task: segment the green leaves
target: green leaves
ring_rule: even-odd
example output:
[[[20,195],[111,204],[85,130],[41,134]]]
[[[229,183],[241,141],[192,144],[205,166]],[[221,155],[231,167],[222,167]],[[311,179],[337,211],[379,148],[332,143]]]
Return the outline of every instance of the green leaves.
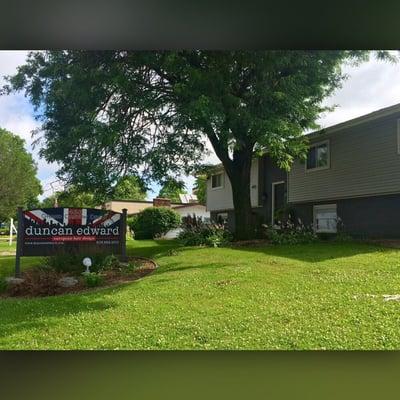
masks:
[[[37,168],[30,154],[24,149],[24,141],[20,138],[12,133],[0,128],[0,222],[15,215],[18,206],[26,207],[34,202],[42,191],[40,183],[36,176]]]
[[[185,187],[185,183],[183,181],[174,179],[175,178],[166,178],[162,183],[162,187],[158,195],[158,197],[167,198],[171,200],[173,202],[180,203],[181,201],[179,195],[179,194],[183,194],[186,193]]]
[[[130,220],[130,228],[133,230],[135,239],[150,239],[162,236],[170,230],[177,228],[180,225],[181,219],[180,215],[172,209],[165,207],[149,207],[139,213]]]
[[[43,120],[44,144],[41,154],[49,161],[56,161],[62,165],[59,175],[71,184],[78,184],[88,190],[109,194],[116,181],[126,174],[139,176],[147,180],[163,181],[166,176],[176,176],[183,172],[191,174],[204,158],[206,140],[210,141],[217,155],[230,175],[235,171],[237,175],[255,154],[268,152],[280,166],[289,170],[295,157],[304,157],[305,149],[304,131],[315,128],[315,122],[321,113],[328,109],[321,106],[324,99],[340,87],[346,77],[341,70],[342,64],[350,62],[365,62],[373,53],[379,59],[396,62],[394,52],[342,51],[291,51],[283,50],[261,51],[151,51],[145,52],[123,51],[68,51],[33,52],[17,74],[9,78],[5,92],[24,89]]]
[[[113,191],[113,199],[136,200],[145,200],[147,195],[145,186],[144,182],[139,179],[138,177],[134,176],[125,176],[118,181]]]

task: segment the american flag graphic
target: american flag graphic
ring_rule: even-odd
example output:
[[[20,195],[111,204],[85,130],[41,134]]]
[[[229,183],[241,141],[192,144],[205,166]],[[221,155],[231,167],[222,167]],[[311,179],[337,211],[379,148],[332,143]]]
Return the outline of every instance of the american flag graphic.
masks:
[[[43,225],[72,226],[83,226],[87,225],[95,227],[108,227],[119,221],[121,217],[119,213],[109,212],[104,215],[101,215],[96,218],[91,215],[92,222],[88,218],[88,210],[84,208],[63,208],[60,214],[54,217],[40,209],[27,211],[24,212],[25,217],[36,224]]]
[[[97,226],[101,225],[102,226],[107,227],[113,224],[119,220],[120,218],[120,214],[117,214],[113,212],[112,212],[105,215],[94,220],[90,225],[93,226]]]
[[[44,224],[53,225],[57,225],[62,226],[63,224],[46,213],[42,210],[38,209],[38,210],[25,211],[24,214],[27,219],[40,225]]]
[[[64,225],[86,225],[87,223],[87,209],[65,208],[64,209],[64,216],[63,221]]]

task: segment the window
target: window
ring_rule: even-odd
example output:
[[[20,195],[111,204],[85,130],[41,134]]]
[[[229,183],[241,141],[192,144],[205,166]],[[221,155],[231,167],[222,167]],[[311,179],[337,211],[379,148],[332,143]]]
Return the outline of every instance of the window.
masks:
[[[213,189],[220,188],[223,186],[223,174],[222,173],[218,174],[212,175],[211,180],[211,186]]]
[[[309,148],[307,156],[306,169],[307,170],[324,169],[329,168],[330,159],[329,154],[329,141],[324,142],[313,145]]]
[[[318,205],[314,206],[314,227],[316,232],[320,233],[324,232],[331,233],[337,233],[337,209],[336,204],[329,204],[327,205]]]

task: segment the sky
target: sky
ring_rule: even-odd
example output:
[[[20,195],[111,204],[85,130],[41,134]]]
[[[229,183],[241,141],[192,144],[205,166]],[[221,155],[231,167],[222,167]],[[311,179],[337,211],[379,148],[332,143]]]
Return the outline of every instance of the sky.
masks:
[[[345,66],[344,71],[348,76],[341,89],[337,90],[332,96],[325,101],[326,105],[338,105],[333,112],[323,114],[317,122],[324,128],[400,102],[400,63],[393,64],[372,59],[370,61],[357,67]],[[60,188],[60,184],[54,183],[56,179],[55,174],[58,168],[57,164],[50,164],[39,157],[37,148],[33,150],[32,145],[31,131],[40,125],[34,118],[34,110],[28,99],[24,97],[23,92],[6,96],[0,96],[0,127],[9,130],[25,139],[27,150],[32,153],[34,158],[38,165],[38,177],[41,181],[44,192],[41,198],[51,195],[53,191]],[[29,51],[0,51],[0,87],[3,82],[3,76],[15,73],[18,66],[24,63]],[[186,184],[188,191],[192,189],[194,181],[194,177],[182,177]],[[152,192],[148,193],[149,200],[155,197],[159,190],[159,185],[152,185]],[[219,162],[215,154],[211,154],[205,161],[215,163]]]

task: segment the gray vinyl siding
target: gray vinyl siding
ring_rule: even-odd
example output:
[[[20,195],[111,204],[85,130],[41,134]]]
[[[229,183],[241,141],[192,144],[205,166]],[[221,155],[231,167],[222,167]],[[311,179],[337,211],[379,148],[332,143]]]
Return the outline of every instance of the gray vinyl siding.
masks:
[[[397,119],[400,118],[400,113],[351,127],[312,139],[311,144],[328,139],[330,146],[330,168],[326,169],[306,172],[304,163],[297,160],[288,175],[288,199],[289,203],[354,197],[396,193],[400,193],[400,157],[398,153],[397,130]]]

